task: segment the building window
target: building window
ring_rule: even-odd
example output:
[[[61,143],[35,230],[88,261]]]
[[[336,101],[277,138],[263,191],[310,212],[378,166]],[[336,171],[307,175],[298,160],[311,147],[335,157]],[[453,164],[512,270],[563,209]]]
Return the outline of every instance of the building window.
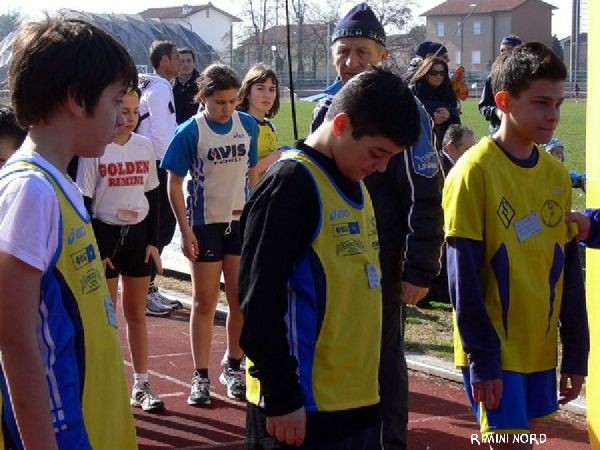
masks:
[[[444,24],[443,22],[440,22],[436,23],[436,36],[439,37],[443,37],[444,35]]]
[[[458,21],[457,24],[457,34],[459,37],[462,33],[462,25],[463,25],[461,21]]]
[[[462,63],[462,57],[461,52],[460,50],[456,52],[455,60],[455,64],[457,65],[461,65]]]
[[[480,35],[481,33],[481,22],[479,21],[474,21],[473,24],[473,34],[476,35]]]
[[[473,50],[475,51],[472,51],[472,57],[471,55],[472,64],[476,65],[481,64],[481,51],[477,50]]]

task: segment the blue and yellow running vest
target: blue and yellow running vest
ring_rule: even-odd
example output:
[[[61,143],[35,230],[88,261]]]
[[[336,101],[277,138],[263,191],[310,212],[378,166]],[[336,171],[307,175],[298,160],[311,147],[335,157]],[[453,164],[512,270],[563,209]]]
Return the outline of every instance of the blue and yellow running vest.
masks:
[[[358,205],[345,197],[321,167],[307,154],[297,150],[284,152],[280,161],[292,159],[302,164],[312,176],[320,202],[320,221],[309,249],[296,264],[288,283],[288,311],[285,319],[288,332],[287,338],[291,352],[298,362],[298,376],[307,412],[338,411],[373,405],[379,403],[378,384],[378,373],[381,333],[381,296],[379,254],[379,244],[374,213],[370,198],[365,186],[361,183],[363,203]],[[247,398],[252,404],[261,405],[260,382],[248,373],[252,363],[247,363]]]
[[[55,189],[61,210],[59,242],[56,253],[48,269],[42,276],[37,334],[41,357],[45,364],[56,438],[60,450],[132,450],[137,448],[134,424],[128,400],[128,392],[114,310],[104,276],[104,271],[89,217],[82,218],[55,178],[40,166],[30,161],[16,161],[5,168],[4,174],[25,170],[36,170],[43,174]],[[0,376],[2,394],[2,428],[0,432],[0,449],[19,450],[23,447],[12,410],[3,371]]]

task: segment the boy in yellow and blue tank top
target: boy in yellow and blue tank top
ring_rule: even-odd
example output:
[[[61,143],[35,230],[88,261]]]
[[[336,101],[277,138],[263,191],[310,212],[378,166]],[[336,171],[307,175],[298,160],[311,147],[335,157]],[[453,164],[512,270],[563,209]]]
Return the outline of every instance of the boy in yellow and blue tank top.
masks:
[[[243,239],[239,285],[244,324],[240,343],[247,356],[247,445],[251,448],[287,448],[294,445],[304,449],[325,448],[332,450],[343,448],[371,449],[380,424],[378,382],[379,351],[381,340],[381,289],[378,234],[370,197],[361,180],[369,173],[384,170],[390,158],[417,140],[420,130],[403,127],[403,123],[417,121],[418,113],[414,99],[401,79],[387,70],[372,67],[349,81],[335,98],[324,123],[295,149],[285,152],[280,160],[269,169],[253,193],[242,214]]]
[[[538,145],[549,141],[559,121],[566,70],[550,49],[539,43],[528,43],[514,49],[513,53],[499,59],[492,69],[492,82],[497,106],[503,113],[500,129],[492,136],[484,138],[464,155],[448,176],[444,189],[443,203],[448,250],[448,273],[451,299],[455,310],[455,364],[462,368],[467,392],[484,435],[490,438],[490,444],[509,435],[530,433],[535,420],[553,414],[560,404],[565,404],[578,396],[586,373],[589,342],[582,275],[578,254],[574,227],[565,223],[563,217],[571,208],[571,184],[568,172],[561,163],[550,156]],[[557,340],[559,331],[563,347],[558,400],[556,394]],[[525,448],[515,443],[511,448]]]
[[[0,309],[0,351],[2,355],[0,378],[0,399],[2,407],[2,426],[0,430],[0,449],[38,448],[68,450],[137,450],[135,430],[130,408],[115,314],[104,276],[104,271],[91,224],[80,192],[66,174],[68,162],[75,156],[98,157],[110,141],[122,119],[120,102],[127,86],[137,85],[137,71],[127,51],[109,35],[92,25],[76,20],[48,19],[43,22],[23,25],[15,41],[9,75],[12,99],[18,122],[29,130],[28,138],[0,172]]]

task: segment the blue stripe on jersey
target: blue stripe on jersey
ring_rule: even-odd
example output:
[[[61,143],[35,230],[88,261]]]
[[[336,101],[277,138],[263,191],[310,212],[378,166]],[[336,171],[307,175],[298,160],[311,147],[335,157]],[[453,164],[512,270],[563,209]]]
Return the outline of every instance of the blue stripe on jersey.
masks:
[[[17,425],[13,414],[12,403],[9,394],[6,382],[4,371],[0,365],[0,387],[3,401],[2,410],[2,423],[3,443],[5,449],[23,450],[23,447]]]
[[[58,270],[54,269],[44,291],[40,309],[40,314],[43,340],[47,371],[47,377],[57,442],[60,449],[78,448],[91,450],[82,412],[82,400],[86,367],[85,366],[85,349],[83,325],[75,297]],[[71,348],[71,352],[56,357],[53,352],[57,348]],[[75,387],[75,389],[64,389],[66,385]],[[70,397],[64,396],[68,392],[72,392]],[[61,298],[62,302],[54,301]],[[49,330],[55,330],[53,335]]]
[[[186,209],[190,224],[192,226],[204,225],[204,210],[205,206],[204,197],[204,186],[205,182],[204,165],[204,161],[199,158],[194,158],[190,170],[191,179],[188,180],[187,186]],[[195,211],[201,211],[200,220],[195,220],[196,216]]]
[[[507,250],[505,245],[502,243],[490,261],[496,278],[502,309],[502,319],[506,339],[508,336],[508,312],[510,301],[510,264]]]
[[[554,311],[554,306],[556,298],[556,287],[564,268],[565,258],[561,248],[557,243],[555,243],[553,261],[550,270],[549,276],[550,290],[548,322],[548,326],[546,332],[546,336],[550,332],[552,321],[551,321]]]
[[[192,170],[192,164],[197,156],[197,146],[199,139],[199,130],[195,116],[189,120],[180,125],[177,129],[175,134],[168,147],[160,165],[161,168],[172,172],[178,176],[183,177],[187,175],[188,171]]]
[[[316,345],[319,336],[325,313],[325,276],[321,264],[311,248],[297,263],[289,282],[288,313],[285,318],[288,329],[288,343],[292,353],[298,361],[299,381],[303,394],[307,411],[318,411],[312,381]]]

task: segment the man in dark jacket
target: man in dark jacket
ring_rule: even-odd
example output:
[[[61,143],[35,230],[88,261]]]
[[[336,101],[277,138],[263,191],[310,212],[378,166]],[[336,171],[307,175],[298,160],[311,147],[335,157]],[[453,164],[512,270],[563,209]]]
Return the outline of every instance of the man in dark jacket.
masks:
[[[379,375],[383,425],[382,441],[384,450],[405,449],[408,417],[408,376],[403,349],[403,304],[415,304],[426,295],[431,281],[440,271],[440,255],[443,238],[443,216],[441,206],[441,192],[443,181],[438,155],[432,144],[432,131],[430,118],[421,104],[417,100],[421,121],[421,134],[417,143],[399,155],[392,157],[385,172],[371,174],[364,179],[373,201],[380,243],[380,258],[382,273],[383,314],[382,343]],[[311,131],[321,124],[334,96],[350,78],[370,66],[383,63],[388,56],[383,28],[368,5],[362,3],[353,8],[337,25],[332,36],[332,54],[339,79],[324,91],[328,94],[315,109]]]
[[[196,83],[199,74],[195,67],[195,56],[193,50],[187,47],[178,50],[180,57],[180,62],[179,75],[172,81],[176,113],[176,121],[178,125],[184,122],[197,113],[198,109],[198,102],[194,101],[198,90]]]
[[[494,95],[491,84],[491,73],[486,79],[478,105],[480,112],[489,124],[489,130],[490,134],[494,134],[499,128],[501,121],[501,112],[496,106]],[[506,53],[511,53],[514,47],[521,44],[522,42],[520,38],[514,35],[510,35],[502,39],[499,51],[500,51],[500,57]]]

